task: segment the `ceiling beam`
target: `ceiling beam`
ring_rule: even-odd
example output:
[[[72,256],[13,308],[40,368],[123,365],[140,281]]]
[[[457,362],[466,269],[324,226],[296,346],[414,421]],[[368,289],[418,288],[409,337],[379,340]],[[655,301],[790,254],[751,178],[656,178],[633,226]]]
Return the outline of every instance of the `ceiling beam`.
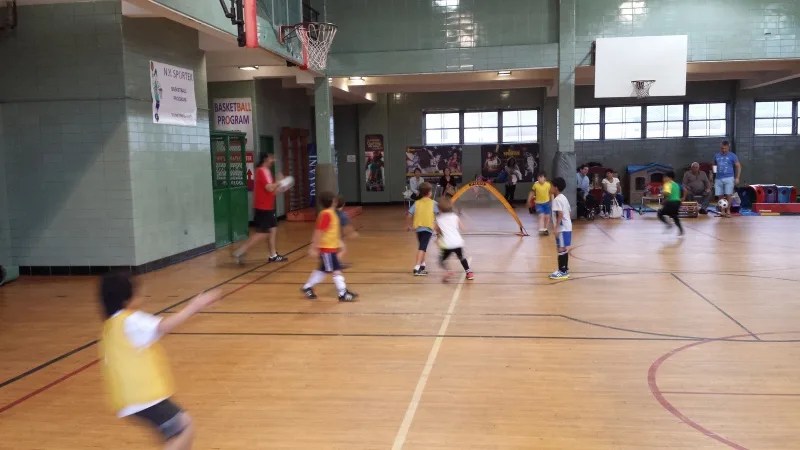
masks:
[[[740,87],[746,90],[760,88],[787,81],[800,78],[800,70],[796,71],[783,71],[762,76],[757,78],[742,80]]]

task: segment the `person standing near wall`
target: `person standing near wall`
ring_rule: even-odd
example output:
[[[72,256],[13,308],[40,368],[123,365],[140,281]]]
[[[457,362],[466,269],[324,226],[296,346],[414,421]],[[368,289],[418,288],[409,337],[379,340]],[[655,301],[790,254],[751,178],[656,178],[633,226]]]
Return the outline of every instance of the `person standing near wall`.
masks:
[[[730,217],[730,210],[731,200],[735,187],[739,183],[742,167],[736,154],[730,152],[730,142],[724,139],[721,143],[720,152],[714,156],[714,183],[716,196],[727,199],[728,206],[718,212],[724,217]]]
[[[276,194],[278,190],[278,183],[274,180],[270,170],[275,161],[274,154],[262,154],[256,169],[254,191],[254,221],[256,230],[243,245],[236,250],[233,256],[238,264],[242,264],[242,258],[251,247],[269,236],[269,252],[268,262],[286,262],[288,258],[277,253],[276,243],[277,221],[275,208]],[[278,174],[279,181],[284,176]]]
[[[515,158],[511,157],[506,162],[505,172],[506,170],[505,198],[511,206],[513,204],[517,182],[523,178]]]

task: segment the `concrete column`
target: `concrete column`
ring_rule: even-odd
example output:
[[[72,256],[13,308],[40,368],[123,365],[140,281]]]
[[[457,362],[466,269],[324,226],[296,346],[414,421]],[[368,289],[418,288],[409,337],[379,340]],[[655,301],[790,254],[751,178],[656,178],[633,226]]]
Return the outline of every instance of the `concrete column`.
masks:
[[[7,145],[3,128],[3,105],[0,103],[0,211],[4,211],[0,215],[0,267],[7,271],[11,270],[10,266],[12,264],[9,214],[7,212],[11,210],[6,193],[6,180],[5,173],[6,167],[5,158],[5,153]],[[3,281],[3,277],[0,273],[0,285]]]
[[[555,176],[564,177],[567,187],[564,193],[569,200],[572,208],[572,217],[575,218],[577,214],[576,191],[576,163],[574,139],[575,80],[575,72],[577,59],[576,50],[576,0],[559,0],[559,74],[558,97],[558,109],[560,117],[560,126],[558,148],[555,160]]]
[[[327,78],[322,77],[314,79],[315,129],[317,156],[316,185],[317,193],[325,191],[338,192],[337,169],[337,160],[334,142],[333,123],[333,103],[330,85]]]
[[[554,175],[554,165],[556,154],[558,147],[558,131],[557,122],[558,98],[553,96],[545,96],[542,110],[542,123],[543,127],[542,138],[542,144],[540,150],[540,168],[545,171],[550,180]]]

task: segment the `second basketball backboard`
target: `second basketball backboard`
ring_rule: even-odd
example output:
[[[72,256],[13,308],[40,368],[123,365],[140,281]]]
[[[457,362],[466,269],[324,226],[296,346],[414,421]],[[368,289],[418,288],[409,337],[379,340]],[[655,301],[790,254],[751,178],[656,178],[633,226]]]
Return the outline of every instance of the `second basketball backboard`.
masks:
[[[626,97],[634,96],[632,81],[639,80],[655,80],[649,92],[649,96],[686,96],[686,90],[688,47],[688,36],[683,35],[675,36],[657,36],[602,38],[596,39],[595,56],[595,98]]]

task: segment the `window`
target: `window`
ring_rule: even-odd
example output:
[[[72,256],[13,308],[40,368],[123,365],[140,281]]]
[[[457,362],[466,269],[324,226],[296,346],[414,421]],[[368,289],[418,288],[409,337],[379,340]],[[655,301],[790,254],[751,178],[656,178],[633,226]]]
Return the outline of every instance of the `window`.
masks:
[[[574,124],[574,136],[575,140],[600,140],[600,107],[596,108],[577,108],[575,111]]]
[[[787,135],[792,134],[793,123],[793,102],[789,101],[776,101],[772,102],[755,102],[755,135]]]
[[[605,107],[605,139],[634,139],[642,137],[642,126],[641,122],[642,116],[642,107],[636,106],[630,107]]]
[[[652,106],[647,106],[647,113],[646,138],[652,138],[684,137],[684,105],[654,105]]]
[[[690,104],[688,108],[689,134],[688,132],[689,137],[725,136],[727,133],[727,108],[725,103],[710,103],[708,104]]]
[[[492,111],[490,112],[464,112],[464,143],[498,143],[498,112]]]
[[[455,113],[429,113],[425,114],[425,141],[427,145],[450,144],[460,144],[460,113]]]
[[[503,111],[502,116],[502,143],[535,142],[538,140],[538,110],[520,110],[518,111]]]

